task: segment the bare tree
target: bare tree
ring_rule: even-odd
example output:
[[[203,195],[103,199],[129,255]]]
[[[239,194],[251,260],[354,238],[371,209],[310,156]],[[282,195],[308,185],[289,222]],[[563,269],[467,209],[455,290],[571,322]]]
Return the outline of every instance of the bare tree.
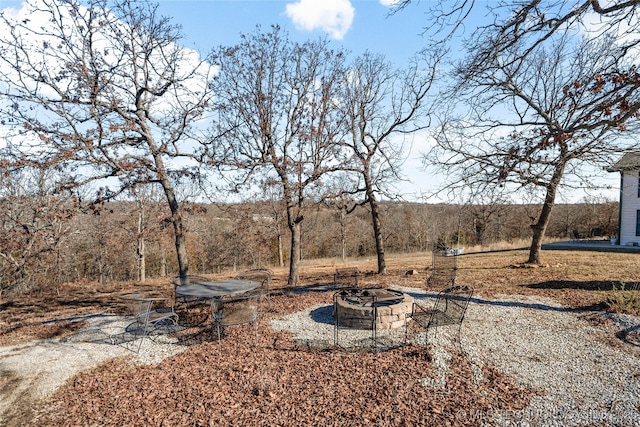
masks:
[[[0,295],[5,291],[16,291],[33,289],[52,282],[60,284],[64,279],[56,269],[58,262],[58,251],[64,240],[72,231],[69,221],[76,213],[76,207],[72,201],[62,195],[54,195],[51,183],[53,172],[34,169],[8,170],[0,167],[0,246]]]
[[[540,249],[560,185],[583,187],[591,186],[589,167],[609,164],[616,155],[634,146],[632,133],[624,130],[638,123],[640,104],[640,75],[632,63],[620,63],[618,67],[612,67],[611,59],[624,49],[611,37],[579,41],[564,35],[547,48],[539,47],[537,51],[524,57],[517,48],[495,57],[471,73],[465,68],[458,71],[465,83],[455,93],[469,108],[464,111],[466,115],[456,120],[450,118],[444,121],[436,137],[437,145],[427,156],[428,161],[439,164],[448,178],[448,189],[471,186],[480,191],[497,186],[534,188],[543,200],[540,211],[531,227],[533,234],[528,263],[540,263]],[[512,58],[524,58],[514,62]]]
[[[335,186],[334,195],[324,200],[325,206],[331,210],[337,213],[336,215],[340,229],[339,233],[340,237],[339,250],[340,248],[340,256],[343,263],[346,263],[347,253],[347,243],[348,239],[347,226],[347,215],[353,212],[358,205],[353,200],[348,194],[341,189],[347,179],[344,175],[337,179],[336,180],[337,184]]]
[[[470,193],[464,205],[464,211],[471,220],[472,224],[470,230],[473,234],[473,242],[479,245],[484,245],[490,240],[496,241],[496,236],[491,236],[491,231],[493,224],[506,215],[510,202],[507,196],[503,193],[499,187],[495,187],[486,189],[489,191],[478,194]]]
[[[640,42],[640,0],[615,0],[602,2],[598,0],[524,0],[509,2],[503,0],[492,7],[493,13],[499,17],[495,23],[477,29],[472,38],[478,43],[473,43],[470,50],[473,54],[473,63],[479,64],[495,56],[517,48],[520,56],[511,58],[516,63],[534,53],[549,41],[571,29],[581,29],[587,39],[594,40],[614,33],[619,47],[612,55],[613,62],[621,61],[633,52]]]
[[[57,185],[60,190],[71,190],[88,185],[99,189],[93,203],[111,199],[139,184],[161,185],[170,210],[180,274],[187,274],[188,260],[180,203],[174,188],[176,180],[197,176],[199,155],[193,138],[198,122],[204,115],[212,94],[208,87],[213,69],[194,52],[180,46],[181,35],[178,27],[156,14],[156,6],[131,0],[91,0],[87,3],[74,0],[39,0],[28,3],[26,15],[14,15],[4,12],[0,18],[0,122],[14,124],[19,131],[8,137],[9,144],[2,150],[18,164],[43,168],[57,168],[63,176]]]
[[[262,191],[262,197],[259,198],[263,199],[268,207],[269,215],[271,219],[269,226],[272,232],[276,237],[277,265],[280,267],[284,266],[284,230],[287,226],[283,223],[286,216],[286,209],[281,200],[283,200],[280,189],[276,181],[269,180],[262,183],[260,187]]]
[[[151,186],[134,186],[129,188],[129,192],[135,204],[135,208],[131,208],[131,216],[136,218],[134,225],[130,224],[122,225],[129,230],[130,235],[135,236],[135,249],[137,261],[138,280],[145,283],[147,275],[147,242],[150,240],[155,240],[154,235],[159,232],[160,221],[156,211],[163,205],[158,200],[158,194],[154,191],[159,189]]]
[[[213,158],[234,169],[235,173],[232,185],[237,188],[236,182],[258,184],[269,179],[280,184],[287,215],[287,224],[291,234],[288,285],[293,286],[298,283],[301,240],[300,228],[308,202],[319,200],[322,179],[341,167],[337,143],[342,121],[335,104],[340,86],[339,78],[343,75],[344,53],[330,50],[326,41],[306,42],[302,44],[291,43],[278,27],[273,27],[269,33],[262,33],[258,27],[254,33],[243,36],[239,45],[232,47],[221,47],[215,50],[214,58],[221,71],[214,85],[219,116],[216,121]]]
[[[452,39],[456,36],[466,37],[466,44],[474,59],[468,62],[479,64],[518,46],[523,59],[556,35],[570,30],[580,28],[590,34],[588,38],[597,37],[612,32],[617,32],[622,42],[623,49],[617,53],[625,55],[640,43],[640,0],[502,0],[487,2],[479,2],[475,0],[448,0],[437,2],[425,2],[426,6],[424,33],[428,37],[426,43],[431,47]],[[418,0],[402,0],[397,3],[393,13],[399,13],[408,8],[409,4],[421,5]],[[471,28],[469,33],[469,23],[472,16],[488,20],[475,28]]]
[[[404,159],[404,143],[403,138],[426,128],[429,123],[429,116],[425,108],[426,99],[433,83],[439,58],[436,54],[428,64],[416,60],[412,67],[405,69],[396,69],[380,55],[365,53],[354,61],[344,79],[345,88],[342,109],[348,122],[349,133],[344,143],[352,157],[348,170],[358,175],[358,185],[350,193],[363,195],[362,205],[368,205],[371,215],[371,221],[375,240],[379,274],[386,273],[385,251],[382,218],[379,205],[379,197],[397,198],[392,185],[400,179],[400,168]]]

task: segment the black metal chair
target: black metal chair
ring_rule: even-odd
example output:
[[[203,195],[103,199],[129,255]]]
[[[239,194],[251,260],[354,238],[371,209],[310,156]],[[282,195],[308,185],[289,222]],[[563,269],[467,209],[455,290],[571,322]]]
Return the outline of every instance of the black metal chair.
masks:
[[[124,294],[122,298],[127,301],[131,314],[135,320],[126,327],[126,332],[130,333],[134,335],[134,339],[141,338],[136,351],[138,353],[145,338],[160,328],[164,328],[169,332],[175,329],[178,323],[178,315],[169,307],[158,308],[156,304],[169,300],[167,298],[141,293]]]
[[[470,300],[473,293],[473,289],[467,286],[454,285],[440,292],[432,309],[426,307],[419,303],[414,302],[411,314],[408,315],[405,324],[405,341],[407,343],[409,327],[412,325],[425,330],[425,345],[428,345],[428,334],[430,329],[435,329],[442,326],[458,326],[458,341],[461,349],[461,327]]]
[[[223,332],[223,328],[230,326],[253,323],[255,332],[255,341],[257,346],[258,338],[257,326],[258,314],[258,308],[260,296],[257,294],[247,294],[249,293],[229,298],[216,298],[211,301],[213,316],[213,325],[216,329],[219,345],[221,345],[221,337]]]
[[[210,310],[209,299],[201,298],[193,296],[181,295],[176,292],[179,287],[192,284],[205,283],[210,280],[204,276],[192,275],[175,276],[173,280],[174,290],[174,309],[180,317],[182,323],[186,326],[199,326],[203,324],[208,320]]]
[[[266,300],[267,309],[271,311],[270,288],[270,284],[273,273],[272,270],[264,268],[258,268],[256,269],[246,270],[237,275],[235,279],[247,280],[251,280],[259,282],[259,287],[247,294],[252,295],[257,295],[259,302],[259,311],[260,313],[264,312],[263,305]]]
[[[358,279],[361,274],[359,271],[358,267],[346,267],[344,268],[337,268],[334,274],[334,288],[339,288],[343,287],[352,288],[358,288]]]
[[[371,330],[371,341],[374,348],[377,346],[377,297],[374,295],[367,295],[366,290],[355,288],[347,288],[333,294],[333,299],[334,335],[334,345],[339,346],[339,332],[341,328],[346,329],[367,330]],[[356,309],[353,307],[362,307],[363,309]]]
[[[445,250],[434,250],[432,254],[432,265],[426,281],[427,288],[434,289],[443,289],[449,287],[454,286],[457,272],[457,256],[455,253],[451,254]]]

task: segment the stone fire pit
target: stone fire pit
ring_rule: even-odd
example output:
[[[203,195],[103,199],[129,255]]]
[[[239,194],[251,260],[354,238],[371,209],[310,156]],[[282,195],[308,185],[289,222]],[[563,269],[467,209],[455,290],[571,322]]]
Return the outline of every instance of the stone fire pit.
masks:
[[[340,314],[340,326],[355,329],[371,329],[374,307],[373,303],[375,299],[376,317],[376,329],[394,329],[404,326],[406,314],[411,314],[414,298],[397,290],[381,288],[355,288],[342,290],[335,298],[336,309]]]

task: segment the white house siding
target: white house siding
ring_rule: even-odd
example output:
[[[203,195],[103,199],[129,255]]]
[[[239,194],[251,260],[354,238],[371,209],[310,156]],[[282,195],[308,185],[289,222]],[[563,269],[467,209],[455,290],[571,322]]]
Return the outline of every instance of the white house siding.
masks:
[[[638,197],[639,173],[636,169],[635,171],[623,172],[622,178],[620,224],[619,228],[620,232],[620,245],[627,245],[635,243],[640,245],[640,236],[636,236],[636,229],[637,211],[640,210],[640,197]]]

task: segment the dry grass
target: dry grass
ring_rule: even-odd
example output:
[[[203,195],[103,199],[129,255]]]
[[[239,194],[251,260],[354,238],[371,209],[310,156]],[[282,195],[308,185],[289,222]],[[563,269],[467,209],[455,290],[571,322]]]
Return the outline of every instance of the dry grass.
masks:
[[[620,290],[624,286],[626,290],[640,281],[639,254],[574,251],[543,251],[543,266],[528,266],[522,263],[529,257],[526,249],[468,253],[458,258],[457,283],[472,285],[477,293],[487,296],[507,294],[539,295],[553,298],[566,305],[577,308],[592,308],[606,303],[616,290]],[[349,260],[347,266],[358,266],[360,270],[370,273],[364,278],[367,284],[393,284],[422,287],[431,261],[430,254],[417,253],[389,256],[387,260],[388,275],[382,276],[373,274],[377,265],[375,259],[361,260]],[[304,268],[303,281],[330,281],[335,267],[344,264],[336,264],[335,260],[320,261],[315,259],[313,266]],[[411,270],[418,271],[417,275],[404,275]]]
[[[640,281],[639,266],[640,254],[575,251],[544,251],[543,258],[545,265],[533,268],[522,265],[527,257],[527,250],[508,250],[495,252],[467,253],[459,258],[457,282],[472,286],[477,294],[489,297],[508,294],[537,295],[552,298],[569,307],[640,313],[640,302],[636,291],[628,290]],[[68,284],[59,289],[44,290],[26,295],[4,296],[0,300],[0,345],[6,345],[31,339],[63,335],[78,327],[78,323],[48,324],[47,320],[70,318],[96,312],[123,312],[124,306],[117,297],[119,293],[136,290],[160,290],[171,296],[173,288],[170,279],[154,279],[142,285],[137,283],[118,283],[103,285],[92,283]],[[423,287],[431,259],[428,253],[387,255],[387,275],[376,275],[377,263],[375,258],[347,260],[346,266],[357,266],[365,275],[362,282],[365,286],[394,285]],[[303,261],[300,280],[302,286],[332,283],[335,268],[345,266],[341,259]],[[275,268],[273,285],[275,289],[286,290],[287,268]],[[235,272],[229,271],[210,277],[233,277]],[[418,274],[407,275],[408,270]]]

